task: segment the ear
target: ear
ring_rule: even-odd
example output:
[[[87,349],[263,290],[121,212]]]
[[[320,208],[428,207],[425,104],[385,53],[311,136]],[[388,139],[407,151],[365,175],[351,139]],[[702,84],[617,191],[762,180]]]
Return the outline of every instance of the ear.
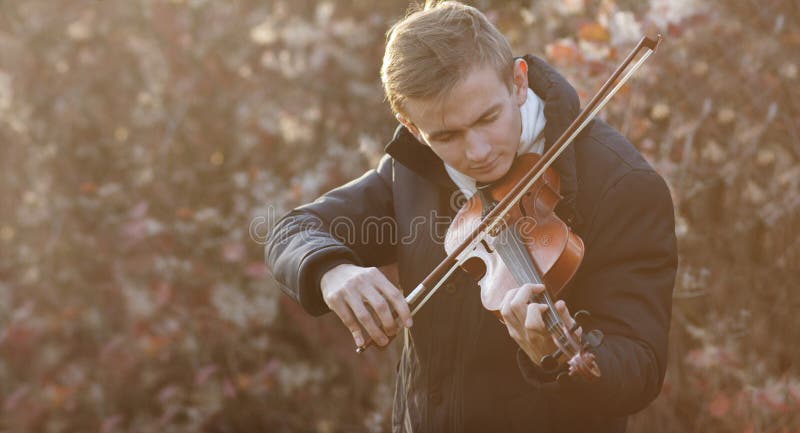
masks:
[[[521,107],[527,99],[528,89],[528,67],[527,62],[521,58],[515,60],[513,71],[513,82],[514,86],[513,89],[517,104]]]
[[[421,143],[425,144],[425,142],[422,138],[422,136],[418,128],[408,119],[400,113],[395,114],[396,119],[412,133]]]

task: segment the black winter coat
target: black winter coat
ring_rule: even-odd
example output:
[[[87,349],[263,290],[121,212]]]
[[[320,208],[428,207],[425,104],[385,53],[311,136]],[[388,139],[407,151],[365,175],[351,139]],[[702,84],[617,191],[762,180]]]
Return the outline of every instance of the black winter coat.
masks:
[[[516,345],[503,324],[482,307],[478,285],[459,272],[415,315],[398,368],[392,428],[396,432],[624,432],[627,416],[647,406],[660,391],[666,368],[672,293],[677,264],[672,200],[666,183],[621,134],[600,120],[593,121],[554,164],[561,178],[563,199],[556,211],[585,242],[586,251],[581,267],[562,295],[571,311],[588,310],[593,316],[590,328],[599,328],[606,336],[595,352],[602,376],[597,382],[560,384],[538,369]],[[277,223],[266,244],[266,260],[282,290],[300,303],[309,314],[320,315],[328,311],[320,293],[319,281],[323,273],[342,262],[374,267],[398,262],[401,289],[407,294],[446,256],[442,244],[449,219],[455,214],[452,198],[458,189],[445,172],[441,159],[400,126],[376,169],[289,213]],[[561,75],[536,56],[528,56],[530,88],[544,101],[546,147],[553,143],[580,111],[576,93]]]

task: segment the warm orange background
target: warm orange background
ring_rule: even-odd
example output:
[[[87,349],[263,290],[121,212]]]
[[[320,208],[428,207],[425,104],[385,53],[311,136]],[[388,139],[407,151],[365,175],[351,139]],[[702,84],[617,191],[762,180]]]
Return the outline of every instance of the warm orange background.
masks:
[[[378,75],[386,29],[405,11],[405,1],[13,0],[0,2],[0,400],[0,432],[211,432],[254,431],[381,432],[387,429],[396,349],[355,356],[347,330],[334,318],[311,319],[276,288],[263,264],[263,235],[281,214],[362,173],[376,162],[395,125],[382,97]],[[577,85],[585,102],[642,34],[663,33],[664,44],[601,115],[624,133],[669,182],[676,205],[681,262],[675,291],[669,372],[660,398],[630,421],[629,432],[800,432],[799,216],[800,196],[800,8],[792,1],[595,0],[488,2],[477,2],[509,38],[516,52],[542,55]]]

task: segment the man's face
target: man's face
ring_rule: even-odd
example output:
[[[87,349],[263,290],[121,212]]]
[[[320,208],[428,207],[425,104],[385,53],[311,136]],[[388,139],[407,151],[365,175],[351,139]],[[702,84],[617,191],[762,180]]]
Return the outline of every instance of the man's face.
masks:
[[[514,87],[511,91],[491,66],[476,67],[461,81],[455,85],[447,97],[441,102],[424,99],[410,99],[406,101],[405,109],[407,117],[398,114],[398,119],[422,142],[427,144],[445,162],[456,170],[481,182],[491,182],[501,178],[508,170],[516,157],[521,131],[521,121],[520,108],[527,96],[527,66],[523,60],[518,60],[514,67]]]

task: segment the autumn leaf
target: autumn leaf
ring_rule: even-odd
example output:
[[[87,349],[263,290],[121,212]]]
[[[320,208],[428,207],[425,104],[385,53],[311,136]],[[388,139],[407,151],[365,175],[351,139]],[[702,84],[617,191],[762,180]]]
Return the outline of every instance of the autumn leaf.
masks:
[[[178,208],[175,212],[176,217],[177,217],[182,220],[188,220],[192,218],[194,214],[193,210],[189,208],[185,207],[180,207],[182,208]]]
[[[581,61],[582,57],[576,44],[570,39],[561,39],[561,40],[551,43],[546,46],[546,54],[549,59],[551,59],[554,64],[564,66],[573,65]]]
[[[151,357],[155,357],[161,354],[168,344],[169,340],[164,337],[156,335],[144,335],[139,340],[139,347],[147,356]]]
[[[710,414],[715,417],[720,418],[724,417],[728,412],[730,408],[731,404],[730,398],[722,392],[718,392],[714,397],[710,403],[708,409]]]
[[[58,384],[49,384],[44,389],[44,396],[50,404],[56,407],[61,407],[75,394],[76,390],[74,387],[60,385]]]
[[[242,390],[246,390],[250,388],[251,384],[251,378],[248,374],[244,373],[239,373],[236,377],[236,382],[238,389]]]
[[[578,33],[578,38],[585,41],[605,43],[609,41],[610,37],[608,29],[604,26],[595,22],[585,23],[579,26]]]
[[[80,192],[85,195],[90,195],[94,194],[97,190],[97,186],[95,183],[86,181],[88,182],[85,182],[81,183],[80,188]]]

